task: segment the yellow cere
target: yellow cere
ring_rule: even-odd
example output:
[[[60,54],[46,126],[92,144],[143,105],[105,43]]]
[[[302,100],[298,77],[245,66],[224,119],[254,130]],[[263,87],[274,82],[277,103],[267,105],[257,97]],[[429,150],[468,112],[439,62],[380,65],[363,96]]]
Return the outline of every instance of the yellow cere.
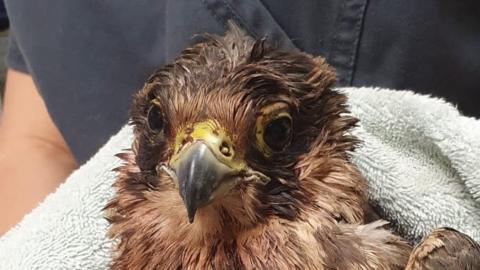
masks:
[[[180,129],[176,136],[174,148],[175,152],[172,158],[172,162],[176,160],[181,152],[183,152],[185,144],[191,142],[201,141],[207,145],[218,160],[231,168],[238,171],[246,167],[244,159],[236,154],[234,145],[223,127],[215,120],[210,119],[205,121],[195,123],[191,125],[188,125]]]

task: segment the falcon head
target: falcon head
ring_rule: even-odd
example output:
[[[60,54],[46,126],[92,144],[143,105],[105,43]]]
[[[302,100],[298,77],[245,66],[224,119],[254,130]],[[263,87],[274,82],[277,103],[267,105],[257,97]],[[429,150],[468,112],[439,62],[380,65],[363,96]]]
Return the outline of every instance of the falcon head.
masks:
[[[131,112],[131,121],[134,128],[134,141],[131,151],[118,155],[127,162],[118,169],[119,176],[115,184],[117,192],[107,208],[116,212],[108,217],[113,224],[112,234],[127,238],[137,231],[143,231],[151,238],[172,228],[169,237],[176,233],[193,231],[198,235],[212,235],[216,232],[234,233],[274,219],[306,219],[308,215],[316,215],[331,220],[341,220],[352,223],[361,221],[363,214],[362,207],[365,202],[365,187],[359,173],[349,161],[349,151],[353,150],[357,140],[347,132],[357,121],[347,114],[345,95],[334,90],[335,74],[322,58],[297,51],[283,51],[269,46],[264,39],[255,40],[231,24],[226,36],[206,35],[202,41],[182,52],[178,58],[155,72],[135,96]]]

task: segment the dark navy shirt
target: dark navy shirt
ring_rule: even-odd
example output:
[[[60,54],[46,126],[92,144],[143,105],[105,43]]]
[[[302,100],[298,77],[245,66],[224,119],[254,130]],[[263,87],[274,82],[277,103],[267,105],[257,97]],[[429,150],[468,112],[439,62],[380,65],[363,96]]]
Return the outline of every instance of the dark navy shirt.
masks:
[[[132,94],[142,87],[144,81],[154,69],[172,59],[182,49],[192,43],[192,35],[203,32],[224,33],[227,20],[233,20],[255,37],[267,36],[272,43],[284,48],[298,48],[314,54],[323,55],[338,70],[339,86],[375,86],[399,89],[408,89],[443,97],[459,106],[460,110],[468,115],[480,116],[480,2],[472,0],[457,1],[445,0],[392,0],[388,1],[358,0],[309,0],[289,1],[267,0],[105,0],[46,0],[42,1],[20,0],[6,0],[11,26],[11,42],[7,62],[11,68],[31,74],[45,101],[51,116],[59,128],[79,162],[84,162],[127,121]]]
[[[8,29],[9,25],[8,17],[6,11],[5,6],[3,0],[0,0],[0,31],[4,31],[4,30]]]

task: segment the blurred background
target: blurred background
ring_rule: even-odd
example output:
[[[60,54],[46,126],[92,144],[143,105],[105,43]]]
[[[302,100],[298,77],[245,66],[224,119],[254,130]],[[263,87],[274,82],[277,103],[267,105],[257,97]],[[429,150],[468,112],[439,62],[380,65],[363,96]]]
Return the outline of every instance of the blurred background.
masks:
[[[5,78],[6,65],[5,64],[5,56],[7,51],[8,45],[8,29],[9,25],[5,7],[3,1],[1,1],[0,4],[0,60],[1,58],[0,65],[0,107],[3,95],[4,90]],[[0,112],[1,114],[1,109]]]

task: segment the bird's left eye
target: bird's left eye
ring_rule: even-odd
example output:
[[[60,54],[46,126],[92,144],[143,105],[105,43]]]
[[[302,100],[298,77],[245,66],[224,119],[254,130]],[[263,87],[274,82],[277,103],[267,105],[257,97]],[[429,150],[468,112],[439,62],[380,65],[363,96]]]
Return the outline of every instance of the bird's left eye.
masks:
[[[256,120],[256,145],[259,150],[264,153],[265,156],[271,156],[272,154],[281,152],[291,143],[293,135],[293,121],[289,111],[289,106],[283,102],[278,102],[266,106],[260,110],[259,115]]]
[[[264,131],[263,137],[265,144],[269,146],[272,151],[278,152],[283,150],[289,143],[291,139],[291,132],[292,134],[291,125],[291,120],[288,116],[284,116],[278,118],[271,121],[265,126]]]
[[[151,130],[155,132],[160,132],[162,129],[163,131],[164,123],[163,115],[158,105],[153,105],[152,104],[148,112],[147,117],[148,125]]]

